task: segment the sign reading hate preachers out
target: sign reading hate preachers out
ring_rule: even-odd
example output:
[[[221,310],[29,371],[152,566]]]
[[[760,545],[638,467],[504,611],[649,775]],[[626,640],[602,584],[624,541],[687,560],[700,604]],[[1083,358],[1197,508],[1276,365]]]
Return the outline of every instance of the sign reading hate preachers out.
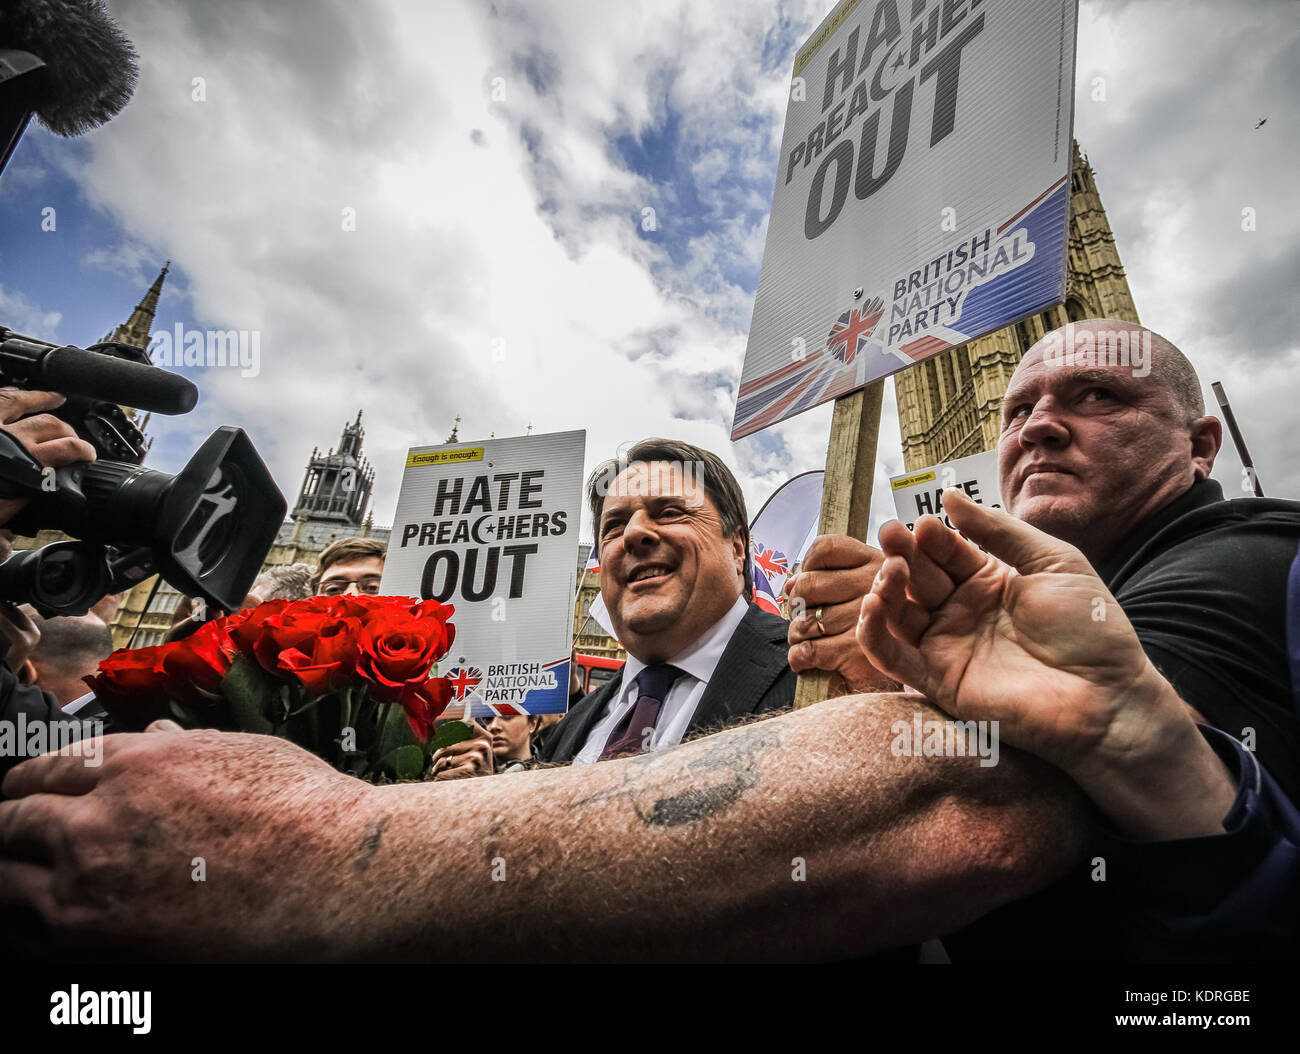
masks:
[[[731,435],[739,438],[1063,301],[1071,151],[1072,96],[1077,0],[842,0],[796,55],[767,238]]]
[[[890,478],[897,518],[911,530],[920,517],[929,514],[941,516],[947,526],[952,526],[942,510],[942,490],[956,487],[977,503],[1002,508],[998,479],[998,456],[996,451],[986,451]]]
[[[381,585],[383,594],[416,596],[454,605],[455,642],[437,670],[451,680],[453,697],[447,713],[467,712],[474,716],[562,713],[567,707],[585,431],[412,448],[408,453]]]

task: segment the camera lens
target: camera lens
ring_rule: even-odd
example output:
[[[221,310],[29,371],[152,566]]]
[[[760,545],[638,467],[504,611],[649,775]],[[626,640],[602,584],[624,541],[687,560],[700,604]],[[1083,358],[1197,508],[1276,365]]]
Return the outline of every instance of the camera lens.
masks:
[[[205,576],[218,566],[228,553],[236,533],[236,511],[244,497],[242,476],[237,466],[227,462],[217,466],[209,477],[203,493],[177,535],[177,557],[197,576]]]
[[[55,550],[40,561],[37,570],[37,588],[41,596],[61,600],[67,592],[74,591],[80,586],[77,558],[72,551],[64,550]]]
[[[19,551],[0,566],[0,597],[16,602],[30,602],[42,616],[83,614],[109,590],[111,576],[102,545],[70,540],[51,543],[38,549]]]

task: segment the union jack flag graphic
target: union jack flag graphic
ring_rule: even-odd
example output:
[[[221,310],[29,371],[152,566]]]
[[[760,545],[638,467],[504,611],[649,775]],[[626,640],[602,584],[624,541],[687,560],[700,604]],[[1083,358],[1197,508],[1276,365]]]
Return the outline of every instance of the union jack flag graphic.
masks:
[[[754,562],[765,574],[769,580],[784,579],[789,573],[788,558],[785,554],[773,548],[766,548],[759,542],[755,541],[752,545]]]
[[[483,670],[478,667],[454,668],[447,671],[447,676],[453,690],[455,701],[463,701],[466,696],[474,692],[483,679]]]
[[[875,296],[866,306],[843,311],[830,333],[826,345],[756,378],[742,382],[739,388],[732,434],[733,439],[751,434],[775,422],[795,415],[817,404],[836,398],[860,386],[863,378],[859,376],[861,363],[871,361],[865,350],[884,312],[883,299]]]
[[[847,366],[851,365],[870,337],[884,312],[883,298],[877,296],[865,305],[847,310],[840,315],[828,335],[827,346],[833,357]]]
[[[756,572],[753,577],[753,598],[755,603],[760,609],[776,615],[784,617],[780,607],[780,602],[776,595],[774,590],[765,573],[760,569],[756,568]]]

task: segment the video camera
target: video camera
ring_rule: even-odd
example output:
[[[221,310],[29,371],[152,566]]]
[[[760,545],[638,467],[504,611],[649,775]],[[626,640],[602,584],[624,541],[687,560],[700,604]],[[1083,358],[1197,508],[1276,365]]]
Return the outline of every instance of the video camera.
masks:
[[[287,503],[243,430],[228,426],[217,428],[176,476],[141,467],[146,451],[144,438],[122,406],[170,415],[186,414],[198,400],[194,384],[152,364],[143,350],[120,343],[100,343],[83,350],[23,336],[0,325],[0,386],[59,392],[68,400],[52,412],[95,448],[98,460],[57,469],[43,468],[12,434],[0,429],[0,498],[28,498],[28,504],[2,528],[33,536],[40,529],[58,529],[76,538],[17,553],[0,566],[0,599],[29,603],[44,616],[83,614],[104,595],[123,591],[156,573],[185,594],[202,598],[227,611],[238,611],[284,519]]]

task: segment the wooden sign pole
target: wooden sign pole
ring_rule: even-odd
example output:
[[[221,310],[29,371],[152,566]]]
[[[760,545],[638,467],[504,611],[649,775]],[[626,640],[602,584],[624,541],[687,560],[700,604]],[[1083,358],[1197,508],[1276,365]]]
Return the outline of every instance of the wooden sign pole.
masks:
[[[845,534],[864,541],[868,530],[884,384],[883,378],[835,401],[825,472],[819,530],[819,534]],[[831,696],[831,679],[837,675],[821,671],[799,674],[794,705],[797,709],[823,700]]]

